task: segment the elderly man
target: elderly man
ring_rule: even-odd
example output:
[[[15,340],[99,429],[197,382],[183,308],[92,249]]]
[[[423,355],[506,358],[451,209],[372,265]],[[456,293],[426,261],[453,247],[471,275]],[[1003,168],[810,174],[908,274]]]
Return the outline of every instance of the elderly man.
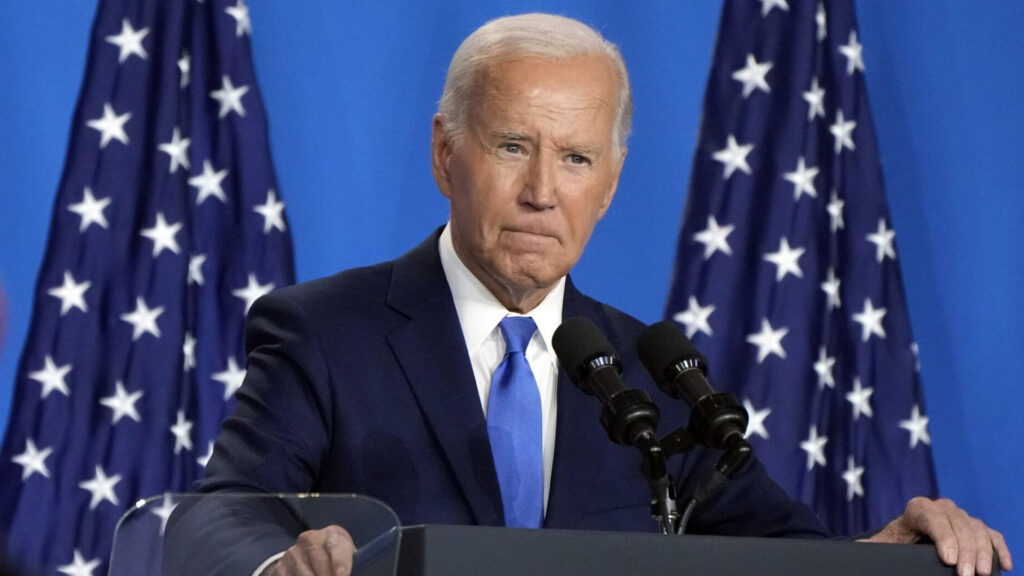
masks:
[[[355,492],[377,497],[393,507],[403,523],[453,523],[619,530],[658,530],[649,517],[648,486],[640,474],[635,451],[608,443],[597,423],[596,406],[560,375],[551,345],[552,334],[564,317],[584,316],[596,323],[622,355],[625,381],[633,388],[654,390],[634,353],[641,322],[581,294],[567,277],[614,196],[626,153],[632,102],[626,70],[618,50],[585,24],[557,16],[533,14],[492,20],[466,39],[452,60],[438,114],[433,119],[432,158],[435,181],[450,204],[450,222],[400,259],[274,292],[253,305],[247,333],[248,371],[235,414],[225,423],[200,491]],[[788,499],[755,459],[746,466],[720,495],[697,510],[690,527],[700,533],[776,536],[827,537],[826,532],[807,508]],[[948,502],[914,499],[902,515],[869,539],[885,543],[933,539],[943,560],[965,572],[989,573],[994,547],[1005,570],[1011,559],[1001,536]],[[268,539],[251,569],[264,574],[348,574],[354,545],[342,527],[303,533],[295,543]],[[695,453],[673,470],[686,495],[713,460]],[[686,415],[672,406],[662,418],[667,425],[683,424]]]

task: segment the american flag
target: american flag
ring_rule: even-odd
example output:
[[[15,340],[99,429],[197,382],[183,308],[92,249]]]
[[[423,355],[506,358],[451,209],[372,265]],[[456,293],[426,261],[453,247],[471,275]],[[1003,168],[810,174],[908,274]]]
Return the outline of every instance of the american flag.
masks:
[[[47,251],[37,282],[32,323],[18,369],[11,417],[0,457],[0,546],[18,563],[34,570],[80,576],[105,573],[115,524],[128,506],[143,497],[186,490],[202,472],[223,418],[232,410],[233,396],[244,378],[243,321],[247,309],[258,296],[294,281],[291,238],[270,157],[266,119],[253,71],[248,9],[243,0],[101,0],[94,22],[85,77],[73,121],[65,167],[55,203]],[[166,517],[169,505],[153,508]]]
[[[726,0],[704,103],[703,116],[666,315],[680,325],[709,359],[711,381],[741,398],[751,417],[747,436],[774,478],[795,498],[810,504],[829,528],[842,535],[878,527],[900,514],[911,496],[936,494],[927,419],[919,380],[916,345],[912,337],[864,79],[864,62],[852,1]]]

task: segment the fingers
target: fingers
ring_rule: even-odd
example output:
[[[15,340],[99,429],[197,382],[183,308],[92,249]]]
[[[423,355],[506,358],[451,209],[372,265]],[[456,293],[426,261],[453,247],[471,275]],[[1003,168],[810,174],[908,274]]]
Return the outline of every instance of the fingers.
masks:
[[[950,501],[945,499],[934,501],[919,497],[913,499],[907,504],[904,517],[910,531],[928,536],[934,542],[940,557],[944,563],[951,565],[957,564],[960,557],[960,552],[958,542],[958,536],[949,518],[949,513],[958,508]]]
[[[961,553],[961,557],[958,563],[958,573],[962,575],[969,575],[978,574],[985,576],[991,575],[992,559],[992,546],[985,525],[977,519],[968,517],[963,523],[962,531],[958,531],[958,536],[964,544],[960,549],[967,551]]]
[[[987,529],[991,543],[998,557],[1001,570],[1008,571],[1012,571],[1012,557],[1002,534],[999,532],[988,527]]]
[[[328,531],[326,547],[330,557],[329,563],[333,571],[331,574],[335,576],[347,576],[351,574],[353,563],[353,557],[356,550],[354,543],[349,533],[339,526],[331,526],[323,530]]]
[[[985,576],[992,573],[994,553],[998,555],[1000,568],[1004,570],[1012,570],[1012,560],[1004,539],[1000,533],[987,527],[983,522],[970,516],[947,498],[934,501],[923,498],[915,498],[908,503],[903,519],[906,527],[910,530],[929,537],[934,541],[940,557],[946,564],[956,565],[959,576],[968,576],[976,573]]]
[[[353,556],[355,547],[350,535],[340,526],[330,526],[324,529],[307,531],[300,534],[293,546],[289,548],[269,573],[275,576],[347,576],[351,573]]]

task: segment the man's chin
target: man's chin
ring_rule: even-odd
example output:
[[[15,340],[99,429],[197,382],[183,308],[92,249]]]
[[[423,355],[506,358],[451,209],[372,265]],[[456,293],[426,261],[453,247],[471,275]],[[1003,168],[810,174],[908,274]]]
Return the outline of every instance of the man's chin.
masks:
[[[553,259],[549,256],[532,254],[528,257],[521,258],[516,261],[514,266],[510,267],[505,275],[506,285],[524,292],[549,290],[564,276],[568,273],[568,269],[553,265]]]

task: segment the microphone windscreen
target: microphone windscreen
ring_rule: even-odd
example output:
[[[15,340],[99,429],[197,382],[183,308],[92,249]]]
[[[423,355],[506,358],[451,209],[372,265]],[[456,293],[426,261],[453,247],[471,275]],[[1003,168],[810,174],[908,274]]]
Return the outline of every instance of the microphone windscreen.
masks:
[[[647,370],[657,381],[668,376],[667,371],[674,364],[681,359],[700,359],[703,363],[703,357],[674,322],[668,321],[663,321],[652,325],[645,329],[638,340],[637,349],[639,357]]]
[[[575,379],[588,362],[599,355],[617,357],[616,352],[607,339],[595,325],[588,319],[584,317],[574,317],[564,321],[556,330],[552,339],[552,344],[556,354],[562,364]]]

